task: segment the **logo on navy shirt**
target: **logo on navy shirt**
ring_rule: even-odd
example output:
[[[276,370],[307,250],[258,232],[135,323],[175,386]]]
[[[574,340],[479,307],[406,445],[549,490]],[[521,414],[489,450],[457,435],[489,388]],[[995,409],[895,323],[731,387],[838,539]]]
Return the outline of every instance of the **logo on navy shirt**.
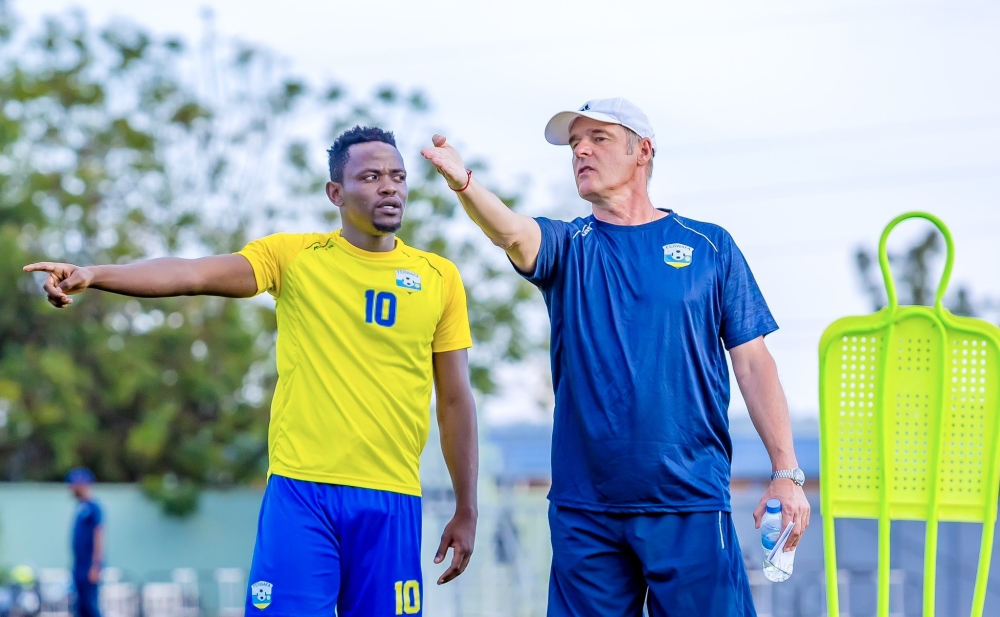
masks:
[[[664,255],[664,262],[670,266],[679,269],[691,265],[694,251],[693,247],[678,243],[663,245]]]
[[[573,234],[572,238],[576,238],[578,236],[586,237],[592,230],[593,228],[591,223],[586,223],[582,228],[578,230]]]
[[[252,602],[255,607],[262,610],[268,607],[271,603],[273,585],[269,582],[265,581],[258,581],[251,586],[251,590]]]

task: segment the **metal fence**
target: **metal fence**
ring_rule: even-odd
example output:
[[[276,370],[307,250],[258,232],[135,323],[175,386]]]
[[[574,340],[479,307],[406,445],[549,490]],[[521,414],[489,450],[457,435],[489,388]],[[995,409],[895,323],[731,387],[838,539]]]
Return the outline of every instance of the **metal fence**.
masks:
[[[170,580],[139,583],[123,580],[122,571],[110,567],[104,571],[99,593],[99,604],[104,617],[243,617],[246,582],[242,569],[219,569],[211,573],[210,581],[191,568],[177,568],[170,573]],[[15,614],[27,617],[71,617],[74,613],[74,595],[70,571],[60,568],[45,568],[38,571],[35,586],[23,585],[17,591],[18,601],[5,608],[0,601],[0,615]]]
[[[475,554],[465,575],[444,586],[433,584],[446,565],[432,563],[440,535],[455,510],[446,495],[424,498],[422,563],[425,581],[422,602],[423,614],[429,617],[541,617],[545,614],[551,553],[544,491],[536,489],[502,489],[481,506]],[[111,568],[106,571],[99,600],[107,617],[242,617],[248,581],[244,570],[232,568],[199,569],[185,568],[145,572],[125,572]],[[759,617],[827,617],[822,542],[818,504],[814,502],[813,527],[804,539],[797,554],[795,574],[788,581],[775,585],[762,577],[760,539],[750,516],[763,487],[751,487],[733,494],[733,513]],[[839,586],[841,617],[868,617],[875,614],[876,524],[872,521],[838,521]],[[943,525],[938,586],[939,614],[953,616],[966,615],[978,552],[979,532],[969,526]],[[923,528],[915,524],[894,525],[890,608],[893,617],[914,617],[921,614]],[[50,568],[38,570],[38,590],[44,616],[68,616],[71,604],[70,575],[64,570]],[[990,585],[986,614],[1000,615],[1000,585]]]

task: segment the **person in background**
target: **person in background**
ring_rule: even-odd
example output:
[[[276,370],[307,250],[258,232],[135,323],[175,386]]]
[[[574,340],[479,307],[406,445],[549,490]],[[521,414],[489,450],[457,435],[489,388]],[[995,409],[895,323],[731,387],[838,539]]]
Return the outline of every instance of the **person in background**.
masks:
[[[87,468],[76,468],[68,473],[67,482],[74,497],[78,501],[73,528],[72,539],[73,564],[72,573],[77,594],[76,617],[100,617],[98,602],[98,586],[103,559],[104,533],[101,507],[92,497],[92,486],[95,480],[93,473]]]

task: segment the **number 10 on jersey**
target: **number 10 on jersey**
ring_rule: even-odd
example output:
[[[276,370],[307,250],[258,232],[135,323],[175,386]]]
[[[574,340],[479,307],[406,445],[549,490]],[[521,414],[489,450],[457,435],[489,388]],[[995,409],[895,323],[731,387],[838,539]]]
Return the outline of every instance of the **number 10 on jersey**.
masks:
[[[376,290],[365,290],[365,321],[370,324],[373,323],[385,327],[390,327],[394,325],[396,320],[396,309],[397,301],[396,297],[393,293],[384,291],[376,293]]]

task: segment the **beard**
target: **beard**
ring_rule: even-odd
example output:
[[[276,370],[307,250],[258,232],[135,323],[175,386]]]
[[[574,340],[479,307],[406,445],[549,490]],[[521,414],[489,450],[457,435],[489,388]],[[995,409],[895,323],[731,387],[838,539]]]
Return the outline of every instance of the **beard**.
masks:
[[[389,223],[383,223],[372,221],[372,225],[377,231],[385,233],[394,233],[400,229],[402,222],[401,218],[400,220]]]

